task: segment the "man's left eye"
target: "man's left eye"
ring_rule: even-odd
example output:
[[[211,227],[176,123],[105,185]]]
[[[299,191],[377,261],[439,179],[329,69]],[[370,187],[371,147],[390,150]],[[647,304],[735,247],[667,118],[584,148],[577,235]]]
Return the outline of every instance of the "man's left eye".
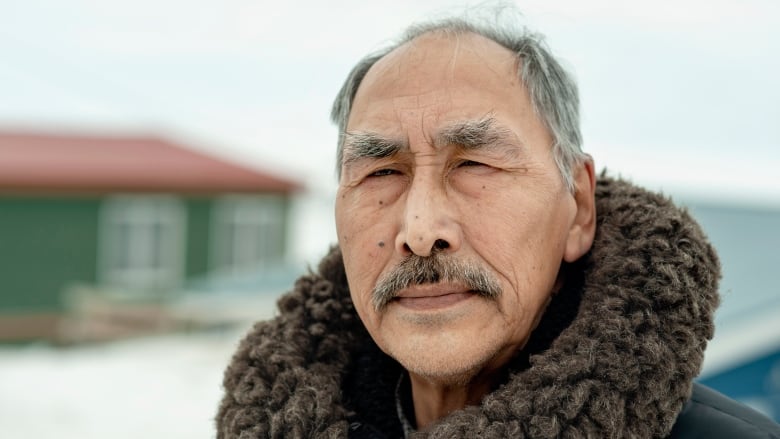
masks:
[[[483,163],[478,162],[476,161],[470,160],[466,160],[462,162],[457,166],[465,167],[478,166],[487,166]]]

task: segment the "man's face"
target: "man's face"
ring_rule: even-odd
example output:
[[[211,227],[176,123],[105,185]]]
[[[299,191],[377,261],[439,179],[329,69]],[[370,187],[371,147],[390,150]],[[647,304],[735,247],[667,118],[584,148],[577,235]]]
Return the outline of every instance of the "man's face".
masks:
[[[410,372],[437,382],[462,381],[477,373],[498,370],[526,342],[554,291],[561,260],[574,261],[589,248],[593,234],[583,240],[581,220],[594,212],[582,212],[576,197],[567,190],[552,157],[550,134],[534,112],[527,91],[517,75],[518,62],[511,52],[486,38],[469,34],[453,38],[429,33],[391,52],[371,68],[356,94],[348,123],[341,180],[336,203],[336,224],[350,290],[357,312],[376,343]],[[429,262],[434,257],[453,264],[454,272],[418,275],[423,284],[401,283],[400,291],[385,281],[384,296],[376,299],[372,293],[379,282],[394,278],[398,265],[410,258]],[[460,276],[465,271],[475,272],[498,289],[489,294]],[[589,188],[592,200],[592,164],[575,171],[575,179]]]

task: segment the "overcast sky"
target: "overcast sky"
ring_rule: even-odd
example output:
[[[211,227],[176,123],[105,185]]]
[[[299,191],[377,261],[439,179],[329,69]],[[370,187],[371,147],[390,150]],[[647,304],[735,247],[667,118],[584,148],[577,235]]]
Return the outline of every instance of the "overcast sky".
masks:
[[[53,130],[150,132],[181,139],[193,146],[255,166],[293,175],[327,198],[335,188],[333,154],[337,130],[327,121],[330,104],[348,70],[360,56],[389,42],[411,21],[450,11],[463,2],[402,0],[392,2],[342,1],[173,0],[0,0],[0,127]],[[780,2],[773,0],[668,0],[648,2],[517,0],[529,26],[547,35],[549,45],[575,75],[581,87],[585,149],[595,157],[596,165],[657,189],[780,204],[780,85]]]

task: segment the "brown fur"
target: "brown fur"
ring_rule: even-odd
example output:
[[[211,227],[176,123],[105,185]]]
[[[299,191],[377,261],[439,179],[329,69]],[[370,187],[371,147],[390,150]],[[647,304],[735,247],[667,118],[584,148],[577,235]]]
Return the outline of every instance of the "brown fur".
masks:
[[[698,374],[707,340],[713,335],[713,314],[718,301],[719,261],[695,221],[665,198],[623,182],[601,176],[597,188],[598,227],[593,249],[578,264],[566,268],[572,272],[563,291],[556,297],[525,350],[509,368],[505,382],[475,406],[450,414],[420,436],[441,438],[568,437],[663,437],[668,434],[684,401],[689,397],[693,378]],[[365,332],[350,299],[340,253],[336,248],[320,264],[318,273],[300,277],[293,291],[279,299],[279,317],[256,325],[241,343],[224,376],[225,393],[217,417],[218,438],[281,437],[346,437],[355,419],[368,420],[391,437],[399,432],[390,389],[399,370],[398,365],[379,351]]]

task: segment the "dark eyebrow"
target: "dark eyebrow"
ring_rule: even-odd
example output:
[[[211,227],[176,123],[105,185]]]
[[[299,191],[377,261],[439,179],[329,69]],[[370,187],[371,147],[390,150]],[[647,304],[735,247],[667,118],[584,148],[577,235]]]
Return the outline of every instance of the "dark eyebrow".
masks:
[[[385,137],[375,133],[365,132],[346,132],[345,137],[343,151],[342,164],[346,165],[357,160],[364,158],[382,158],[392,156],[407,146],[405,142]]]
[[[439,131],[434,139],[434,144],[437,149],[448,145],[455,145],[472,150],[484,148],[501,149],[516,155],[522,149],[523,144],[511,130],[500,125],[495,118],[489,116],[481,119],[460,121],[450,124]]]
[[[487,149],[498,150],[515,157],[521,152],[523,144],[511,130],[500,125],[495,118],[490,116],[475,120],[467,120],[454,122],[441,129],[435,136],[433,140],[434,147],[438,149],[454,145],[468,150]],[[409,149],[406,141],[386,137],[376,133],[368,132],[345,132],[342,160],[342,165],[346,165],[363,158],[371,158],[375,159],[389,157],[405,149]]]

